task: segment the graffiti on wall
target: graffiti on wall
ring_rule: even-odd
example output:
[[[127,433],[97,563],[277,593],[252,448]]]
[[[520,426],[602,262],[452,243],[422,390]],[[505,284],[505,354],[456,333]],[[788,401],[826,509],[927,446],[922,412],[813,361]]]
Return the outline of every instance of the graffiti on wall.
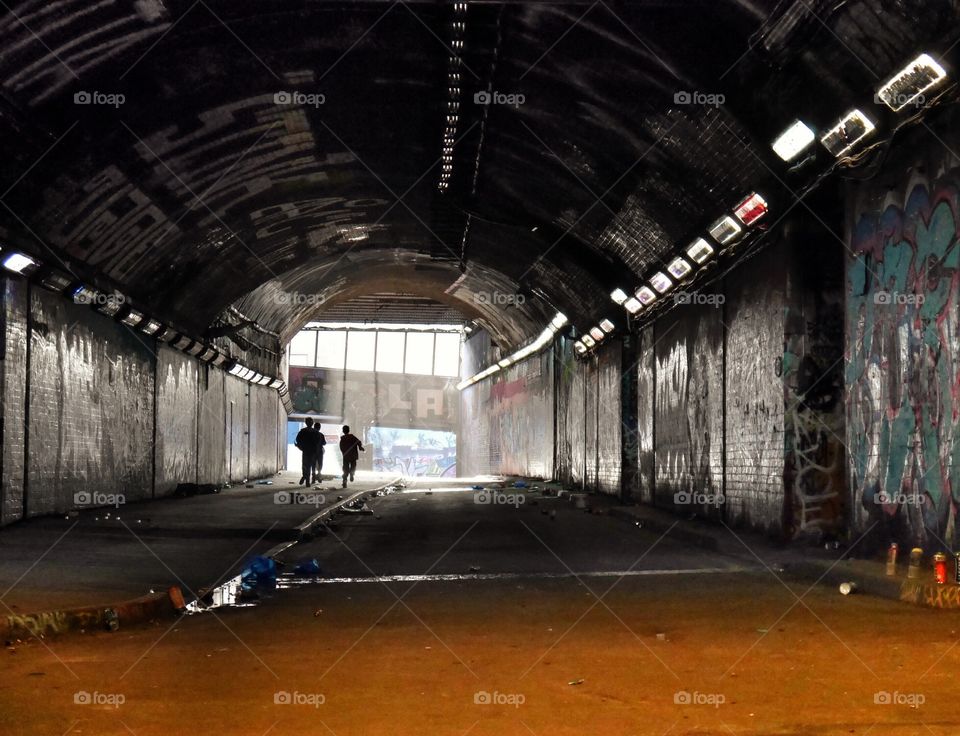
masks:
[[[956,426],[960,415],[960,337],[958,333],[958,269],[960,254],[957,245],[958,190],[953,182],[934,186],[915,180],[901,197],[888,194],[882,207],[869,202],[855,208],[851,234],[853,256],[848,266],[847,333],[848,439],[852,493],[856,508],[856,524],[860,531],[879,521],[887,537],[925,546],[955,543],[957,502],[960,497],[960,443]]]
[[[812,303],[787,308],[785,347],[781,369],[785,401],[784,425],[785,459],[785,487],[790,499],[791,518],[787,528],[788,537],[806,536],[835,537],[844,526],[845,472],[842,351],[843,321],[839,290],[820,283],[819,288],[806,288],[803,295]]]
[[[373,469],[377,471],[397,473],[410,477],[415,476],[433,476],[456,477],[456,435],[451,432],[382,427],[371,427],[367,434],[367,441],[374,448]]]

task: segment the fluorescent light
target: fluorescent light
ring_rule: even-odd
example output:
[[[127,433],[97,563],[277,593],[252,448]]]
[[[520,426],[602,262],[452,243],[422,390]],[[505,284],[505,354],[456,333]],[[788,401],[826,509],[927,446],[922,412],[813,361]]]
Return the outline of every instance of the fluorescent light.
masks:
[[[780,135],[772,144],[773,149],[782,160],[788,162],[793,160],[815,140],[815,134],[808,126],[798,119]]]
[[[680,280],[692,271],[692,266],[683,258],[679,256],[675,258],[668,264],[667,269],[675,279]]]
[[[719,244],[726,244],[738,238],[742,232],[742,228],[740,224],[730,216],[723,216],[712,224],[709,229],[711,235]]]
[[[260,381],[259,380],[259,385],[267,385],[273,382],[274,379],[270,376],[266,375],[262,377]]]
[[[127,326],[134,327],[140,324],[144,320],[144,315],[136,310],[130,309],[129,311],[120,321]]]
[[[37,265],[35,260],[21,253],[13,252],[6,256],[3,260],[3,266],[8,270],[15,273],[23,275],[29,270]]]
[[[752,193],[735,207],[734,213],[740,221],[749,226],[761,218],[767,213],[768,207],[767,203],[759,193]]]
[[[657,272],[650,278],[650,282],[658,292],[662,294],[667,292],[673,287],[673,283],[667,275],[662,272]]]
[[[612,301],[619,305],[623,305],[629,298],[625,291],[617,287],[610,295]]]
[[[108,316],[114,316],[119,313],[126,300],[123,295],[116,293],[99,295],[98,296],[95,309],[99,312]]]
[[[228,370],[230,375],[238,376],[242,373],[247,370],[242,364],[236,363]]]
[[[73,301],[77,304],[82,304],[91,305],[98,301],[98,293],[95,289],[82,285],[80,285],[74,289],[71,295]]]
[[[627,311],[631,314],[637,314],[641,309],[643,305],[634,297],[629,297],[623,305]]]
[[[689,257],[698,264],[702,264],[712,256],[714,252],[713,248],[704,238],[698,238],[688,247],[686,252]]]
[[[589,331],[590,335],[595,341],[599,342],[603,340],[606,336],[604,332],[598,327],[592,327]]]
[[[609,333],[613,332],[616,326],[608,319],[603,319],[599,324],[600,327],[604,332]]]
[[[498,361],[498,365],[502,368],[505,368],[512,364],[513,361],[508,357]]]
[[[836,157],[840,157],[850,150],[858,143],[866,137],[875,129],[875,125],[861,111],[854,109],[848,113],[838,124],[831,129],[821,138],[821,142],[828,151]]]
[[[888,106],[895,112],[899,111],[922,95],[922,93],[943,81],[947,76],[944,68],[925,52],[918,56],[905,67],[878,89],[877,98]]]
[[[195,342],[185,351],[192,356],[197,356],[206,350],[207,346],[200,342]]]
[[[209,347],[199,355],[198,354],[198,359],[204,362],[210,362],[217,354],[217,350],[211,347]]]
[[[574,341],[574,347],[575,351],[581,354],[585,353],[588,350],[581,340]]]
[[[74,281],[69,277],[52,271],[41,279],[41,285],[50,290],[63,293]]]
[[[278,378],[272,380],[269,385],[269,387],[274,389],[278,389],[284,385],[284,381]]]
[[[656,300],[657,296],[648,286],[643,286],[636,290],[636,298],[645,306],[646,306],[652,303]]]
[[[566,325],[568,320],[565,314],[558,312],[555,316],[551,322],[551,326],[555,328],[555,329],[559,329]]]
[[[581,342],[589,348],[593,348],[596,344],[595,340],[588,334],[586,334],[581,337]]]
[[[162,325],[157,320],[149,319],[144,323],[140,325],[141,331],[148,335],[152,335],[156,333],[161,329]]]

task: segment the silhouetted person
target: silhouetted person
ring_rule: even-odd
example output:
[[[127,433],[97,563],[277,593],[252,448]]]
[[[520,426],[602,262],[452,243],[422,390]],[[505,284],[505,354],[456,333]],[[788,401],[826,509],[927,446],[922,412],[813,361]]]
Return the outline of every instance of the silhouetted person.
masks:
[[[305,427],[300,430],[295,440],[295,446],[302,452],[302,477],[299,481],[300,485],[311,485],[321,437],[319,432],[313,428],[313,418],[307,417],[304,421]]]
[[[320,422],[315,422],[314,429],[318,435],[318,444],[316,456],[316,462],[314,476],[315,481],[322,481],[322,467],[323,465],[326,440],[321,427]]]
[[[339,446],[343,459],[343,487],[346,488],[348,476],[350,481],[353,482],[357,462],[359,455],[359,451],[366,451],[358,438],[350,433],[350,427],[345,425],[342,429],[343,433],[339,442]]]

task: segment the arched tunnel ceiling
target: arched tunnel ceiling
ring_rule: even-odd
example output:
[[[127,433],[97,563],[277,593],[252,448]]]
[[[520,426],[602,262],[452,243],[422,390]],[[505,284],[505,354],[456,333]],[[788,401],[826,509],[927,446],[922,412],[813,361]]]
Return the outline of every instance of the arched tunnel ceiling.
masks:
[[[232,305],[270,332],[288,336],[325,305],[368,293],[399,290],[446,302],[483,321],[498,340],[513,345],[536,333],[557,309],[583,325],[610,310],[609,289],[641,274],[759,183],[779,179],[768,141],[801,112],[823,127],[928,42],[943,45],[956,34],[956,10],[951,2],[699,1],[505,3],[472,1],[460,16],[452,3],[204,0],[30,0],[0,9],[0,235],[98,285],[118,287],[149,312],[201,333]],[[448,74],[453,53],[462,59],[456,143],[449,189],[440,192],[441,148],[449,107]],[[682,104],[682,91],[725,95],[724,105]],[[502,104],[476,104],[476,93],[515,95]],[[524,295],[524,304],[496,305],[493,292]],[[453,49],[451,22],[463,21],[463,48]],[[292,291],[319,296],[308,304],[288,297]]]

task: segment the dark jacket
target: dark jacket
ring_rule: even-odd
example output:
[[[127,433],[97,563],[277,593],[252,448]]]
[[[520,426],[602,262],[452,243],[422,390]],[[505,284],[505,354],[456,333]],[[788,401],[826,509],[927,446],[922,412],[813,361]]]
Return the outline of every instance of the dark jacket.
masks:
[[[358,452],[364,449],[359,439],[351,433],[341,436],[339,443],[340,450],[345,461],[358,459]]]
[[[321,440],[325,441],[320,432],[311,427],[304,427],[299,432],[295,440],[295,446],[305,454],[314,455],[318,453],[321,444]]]

